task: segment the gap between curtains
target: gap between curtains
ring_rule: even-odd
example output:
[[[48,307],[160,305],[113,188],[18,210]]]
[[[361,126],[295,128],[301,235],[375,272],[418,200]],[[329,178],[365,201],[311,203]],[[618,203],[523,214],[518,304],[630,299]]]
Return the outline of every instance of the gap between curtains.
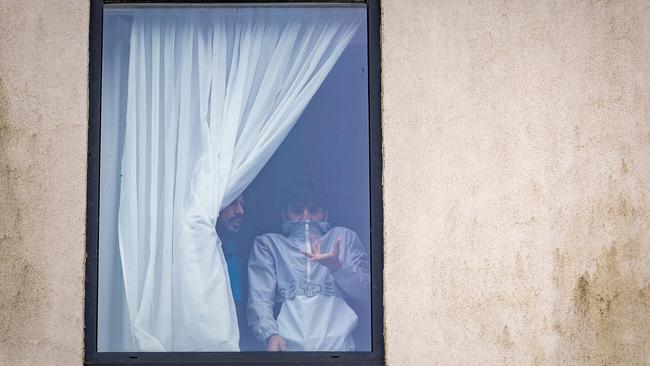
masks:
[[[123,319],[111,319],[127,323],[127,338],[120,341],[128,351],[237,351],[239,335],[226,264],[215,228],[218,212],[244,191],[285,138],[355,33],[358,23],[339,9],[304,9],[299,17],[290,17],[284,8],[225,8],[218,11],[186,10],[170,16],[161,11],[134,15],[130,30],[126,116],[121,172],[118,218],[118,240],[127,310]]]

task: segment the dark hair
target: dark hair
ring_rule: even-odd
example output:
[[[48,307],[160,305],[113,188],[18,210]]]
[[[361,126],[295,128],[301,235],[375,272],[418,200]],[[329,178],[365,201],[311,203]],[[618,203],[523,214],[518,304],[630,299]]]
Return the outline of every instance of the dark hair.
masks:
[[[302,205],[315,204],[327,210],[327,195],[324,189],[320,186],[316,180],[304,177],[299,177],[290,181],[283,193],[281,197],[281,203],[284,210],[291,205]]]

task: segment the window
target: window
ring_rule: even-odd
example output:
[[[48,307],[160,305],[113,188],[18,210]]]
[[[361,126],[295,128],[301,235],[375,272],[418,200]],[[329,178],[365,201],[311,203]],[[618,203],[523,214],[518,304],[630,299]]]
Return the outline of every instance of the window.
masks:
[[[91,2],[91,57],[87,250],[86,363],[133,363],[166,361],[213,364],[333,361],[339,364],[379,364],[383,361],[381,271],[382,242],[378,62],[378,3],[351,1],[319,3],[244,3],[151,4]]]

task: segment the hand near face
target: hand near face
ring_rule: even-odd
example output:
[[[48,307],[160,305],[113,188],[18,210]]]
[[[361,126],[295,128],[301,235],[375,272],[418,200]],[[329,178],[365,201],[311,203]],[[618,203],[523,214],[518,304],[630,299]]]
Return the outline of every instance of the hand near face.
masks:
[[[284,339],[280,336],[276,334],[275,334],[271,336],[270,336],[267,343],[268,343],[267,350],[267,351],[271,352],[286,351],[287,349],[286,343]]]
[[[340,245],[342,238],[338,237],[336,238],[333,246],[331,251],[327,253],[321,253],[321,246],[325,240],[322,238],[316,238],[312,237],[310,242],[312,253],[301,251],[302,254],[310,258],[310,260],[321,264],[328,268],[332,272],[334,272],[341,268],[342,264],[339,259]]]

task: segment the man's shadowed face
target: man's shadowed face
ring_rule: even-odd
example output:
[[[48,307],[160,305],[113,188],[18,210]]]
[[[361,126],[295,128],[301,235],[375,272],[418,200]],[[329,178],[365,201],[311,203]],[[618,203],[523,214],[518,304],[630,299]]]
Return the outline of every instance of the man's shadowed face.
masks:
[[[243,195],[240,195],[231,203],[222,210],[219,214],[217,221],[217,230],[223,233],[224,231],[230,233],[238,233],[240,229],[244,216],[244,199]]]

